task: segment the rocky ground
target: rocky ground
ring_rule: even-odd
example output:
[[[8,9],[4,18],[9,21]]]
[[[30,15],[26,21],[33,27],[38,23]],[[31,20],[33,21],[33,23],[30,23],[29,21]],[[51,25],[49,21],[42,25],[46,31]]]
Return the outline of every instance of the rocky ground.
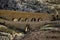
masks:
[[[20,11],[33,12],[39,12],[48,13],[52,13],[53,11],[48,7],[49,3],[48,4],[37,2],[39,1],[34,2],[32,1],[28,2],[23,0],[0,0],[0,9],[11,10],[16,10]]]
[[[1,28],[0,29],[0,33],[1,31],[6,32],[10,33],[9,32],[11,33],[12,31],[12,33],[14,37],[13,36],[14,39],[12,40],[60,40],[60,22],[52,22],[51,24],[51,21],[49,25],[49,21],[48,23],[44,25],[44,26],[37,30],[31,31],[26,34],[24,34],[22,33],[21,35],[20,31],[18,34],[14,33],[16,30],[9,31],[12,29],[7,29],[6,26],[0,25],[0,27],[3,27]],[[3,28],[4,27],[6,28]],[[14,31],[14,32],[13,33],[13,31]],[[16,35],[15,36],[15,34],[16,34]],[[18,36],[17,37],[17,35],[18,35]]]
[[[49,29],[47,26],[47,29],[37,30],[33,31],[29,33],[22,39],[20,40],[60,40],[60,30],[55,30],[60,28],[57,28]],[[51,28],[52,28],[52,27],[51,26]]]

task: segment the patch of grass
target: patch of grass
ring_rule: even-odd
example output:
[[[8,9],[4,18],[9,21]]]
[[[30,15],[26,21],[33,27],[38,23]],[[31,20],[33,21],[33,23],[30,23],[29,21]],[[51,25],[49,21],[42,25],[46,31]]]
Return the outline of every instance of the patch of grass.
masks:
[[[0,30],[1,32],[12,33],[14,31],[12,30],[7,28],[1,27],[0,26]]]

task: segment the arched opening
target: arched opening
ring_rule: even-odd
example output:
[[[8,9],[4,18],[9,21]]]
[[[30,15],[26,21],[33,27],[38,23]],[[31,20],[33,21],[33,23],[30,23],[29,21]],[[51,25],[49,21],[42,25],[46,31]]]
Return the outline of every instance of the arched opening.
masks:
[[[17,20],[20,21],[22,19],[20,18]]]
[[[29,19],[27,18],[25,18],[25,22],[29,22]]]
[[[12,18],[12,22],[14,19],[16,18]]]
[[[28,23],[25,27],[25,32],[27,32],[31,30],[30,25]]]
[[[25,21],[23,17],[22,19],[21,17],[20,22],[24,22]]]
[[[36,20],[37,19],[33,18],[32,17],[31,22],[35,22]]]
[[[38,22],[43,21],[43,19],[42,18],[38,18]]]
[[[49,0],[46,0],[46,2],[49,2]]]
[[[53,14],[52,16],[53,20],[52,21],[56,20],[55,16]]]
[[[18,21],[18,19],[17,18],[13,18],[12,21]]]

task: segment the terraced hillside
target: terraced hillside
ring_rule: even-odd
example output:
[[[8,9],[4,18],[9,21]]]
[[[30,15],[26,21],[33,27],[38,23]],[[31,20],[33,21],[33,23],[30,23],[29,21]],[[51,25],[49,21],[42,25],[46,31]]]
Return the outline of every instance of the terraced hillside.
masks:
[[[5,10],[0,10],[0,17],[4,18],[10,21],[12,21],[13,18],[19,19],[20,18],[24,19],[23,20],[27,18],[30,19],[34,18],[34,19],[38,20],[37,19],[41,18],[43,20],[52,20],[51,14],[50,16],[48,13],[39,13],[41,14],[37,13],[28,12],[24,12],[20,11],[22,12],[17,11],[13,11]]]
[[[6,25],[8,27],[12,28],[17,27],[15,28],[25,30],[26,25],[28,28],[27,24],[28,25],[32,28],[30,29],[34,29],[33,30],[42,26],[45,24],[45,21],[51,21],[52,19],[51,15],[50,15],[46,13],[39,13],[41,14],[37,13],[33,13],[29,12],[31,13],[27,12],[23,12],[15,11],[4,10],[0,10],[0,23]]]

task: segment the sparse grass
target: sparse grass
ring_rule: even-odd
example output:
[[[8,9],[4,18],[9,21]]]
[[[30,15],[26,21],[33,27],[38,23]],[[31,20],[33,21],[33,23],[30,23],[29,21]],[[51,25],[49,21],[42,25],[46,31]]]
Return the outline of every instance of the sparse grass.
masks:
[[[1,27],[0,26],[0,31],[8,33],[12,33],[14,31],[12,30],[7,28]]]

